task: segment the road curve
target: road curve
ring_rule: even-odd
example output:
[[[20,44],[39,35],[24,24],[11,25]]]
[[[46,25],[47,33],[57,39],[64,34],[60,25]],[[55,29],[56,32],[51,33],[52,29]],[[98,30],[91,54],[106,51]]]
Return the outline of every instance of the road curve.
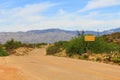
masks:
[[[45,53],[46,52],[44,48],[40,49],[35,49],[32,51],[31,51],[29,55],[23,56],[11,56],[4,58],[4,62],[1,62],[0,65],[9,66],[16,68],[20,72],[19,77],[23,77],[20,79],[15,79],[18,80],[120,80],[120,66],[112,65],[101,63],[94,62],[81,60],[66,58],[62,57],[46,56]],[[9,79],[7,80],[11,80],[13,79]],[[3,79],[6,80],[8,79]],[[2,80],[1,78],[0,80]]]

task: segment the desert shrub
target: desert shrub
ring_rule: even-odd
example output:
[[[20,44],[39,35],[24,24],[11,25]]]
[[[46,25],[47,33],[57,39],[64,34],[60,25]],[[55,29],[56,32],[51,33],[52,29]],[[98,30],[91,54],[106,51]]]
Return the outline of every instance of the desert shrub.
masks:
[[[60,48],[56,46],[49,46],[47,49],[47,55],[53,55],[59,52],[60,52]]]
[[[95,41],[93,42],[88,42],[88,48],[91,52],[96,53],[110,53],[111,50],[110,49],[111,45],[110,47],[108,43],[104,41],[104,39],[100,37],[96,37]]]
[[[41,48],[42,45],[40,44],[36,44],[35,47],[40,48]]]
[[[79,36],[77,37],[76,37],[69,41],[69,42],[66,48],[66,53],[67,51],[68,56],[72,56],[72,55],[76,54],[76,53],[81,55],[81,54],[85,53],[86,49],[86,45],[87,46],[87,50],[91,53],[99,53],[97,54],[102,53],[106,53],[117,52],[115,51],[120,52],[120,46],[116,44],[111,43],[107,43],[102,37],[97,37],[96,36],[95,41],[91,42],[88,42],[84,41],[84,36]]]
[[[9,40],[4,44],[4,45],[7,50],[12,50],[18,48],[22,46],[22,43],[20,41],[16,41],[13,39]]]
[[[2,42],[1,44],[0,42],[0,48],[4,47],[3,46]]]
[[[35,48],[35,44],[29,43],[25,43],[21,45],[23,46],[22,47],[34,48]]]
[[[107,42],[106,42],[100,37],[96,37],[95,41],[93,42],[86,42],[84,41],[84,37],[82,36],[78,36],[80,37],[73,38],[69,43],[68,48],[67,46],[66,51],[70,56],[75,53],[79,54],[83,54],[86,50],[85,51],[86,47],[87,44],[87,47],[90,52],[97,53],[101,53],[108,52],[106,53],[110,52],[110,47]]]
[[[120,45],[114,43],[110,43],[108,44],[110,53],[120,53]]]
[[[87,54],[83,54],[83,59],[88,59],[89,57],[89,55]]]
[[[53,45],[48,47],[47,50],[47,55],[51,55],[55,54],[64,50],[68,42],[66,41],[58,41],[60,42],[55,42]]]
[[[23,47],[34,48],[37,47],[35,48],[40,48],[45,45],[47,45],[47,43],[26,43],[22,44]]]
[[[88,54],[83,54],[79,56],[79,59],[86,60],[88,60],[89,56]]]
[[[4,49],[0,48],[0,56],[8,56],[8,54]]]
[[[84,60],[83,55],[82,57],[80,54],[79,59]]]
[[[111,59],[111,57],[112,59],[111,54],[108,54],[104,55],[103,59],[104,57],[104,61],[108,61],[106,62],[111,61]]]
[[[65,49],[68,43],[68,41],[59,41],[54,43],[55,45],[56,46],[60,48]]]
[[[47,43],[37,43],[36,42],[35,47],[40,48],[45,45],[47,45]]]
[[[86,45],[84,41],[84,37],[78,36],[80,37],[76,37],[71,40],[68,44],[66,48],[67,55],[70,56],[74,55],[75,54],[80,54],[80,56],[83,52],[84,54],[85,49],[85,45]]]
[[[102,61],[102,60],[99,56],[98,58],[97,56],[96,61]]]
[[[120,64],[120,54],[118,53],[112,57],[111,60],[112,62]]]
[[[113,60],[112,61],[115,63],[116,63],[120,64],[120,58],[115,57],[111,59]]]

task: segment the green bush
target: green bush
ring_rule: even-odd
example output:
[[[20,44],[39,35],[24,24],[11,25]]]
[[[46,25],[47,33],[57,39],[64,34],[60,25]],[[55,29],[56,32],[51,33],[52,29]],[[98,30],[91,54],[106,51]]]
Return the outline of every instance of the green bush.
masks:
[[[102,61],[102,60],[99,56],[98,58],[97,56],[96,61]]]
[[[34,47],[40,48],[45,45],[47,45],[47,43],[38,43],[34,45],[36,46]]]
[[[71,40],[68,44],[66,48],[67,55],[70,56],[74,55],[75,54],[80,54],[80,55],[85,52],[85,48],[86,44],[85,45],[84,37],[79,37],[81,36],[77,37],[76,37]]]
[[[0,49],[0,56],[8,56],[8,53],[4,50],[1,48]]]
[[[116,52],[120,52],[120,46],[116,44],[109,43],[105,42],[105,40],[101,37],[97,37],[96,36],[95,41],[91,42],[88,42],[84,41],[84,36],[79,36],[77,37],[76,37],[69,41],[69,42],[66,48],[66,53],[67,51],[68,56],[71,56],[75,54],[80,54],[80,55],[86,52],[86,45],[87,47],[87,51],[91,53],[107,53]]]
[[[104,41],[104,39],[100,37],[96,37],[95,41],[93,42],[88,42],[88,47],[89,51],[93,52],[94,53],[110,53],[111,51],[110,47],[111,47],[108,43]]]
[[[35,48],[35,44],[29,43],[25,43],[21,45],[23,46],[22,47],[34,48]]]
[[[110,49],[111,52],[114,53],[120,53],[120,45],[115,44],[113,43],[109,43]]]
[[[7,50],[12,50],[18,48],[22,46],[22,43],[20,41],[16,41],[13,39],[9,40],[4,44],[4,45]]]
[[[86,60],[88,60],[89,56],[88,54],[83,54],[79,56],[79,59]]]
[[[49,46],[47,49],[47,55],[53,55],[59,52],[60,52],[60,48],[56,46]]]
[[[65,49],[68,43],[68,41],[59,41],[54,43],[55,45],[56,46],[60,48]]]
[[[58,41],[60,42],[55,42],[53,46],[49,46],[47,49],[47,55],[53,55],[65,49],[66,46],[68,42],[66,41]]]
[[[47,43],[26,43],[22,44],[23,47],[34,48],[37,47],[35,48],[40,48],[45,45],[47,45]]]

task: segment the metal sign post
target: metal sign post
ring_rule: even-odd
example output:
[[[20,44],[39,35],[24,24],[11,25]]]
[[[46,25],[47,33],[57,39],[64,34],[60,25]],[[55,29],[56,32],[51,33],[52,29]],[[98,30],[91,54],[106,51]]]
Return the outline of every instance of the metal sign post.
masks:
[[[84,37],[84,41],[86,41],[86,43],[85,52],[90,54],[88,48],[88,42],[96,41],[95,40],[95,36],[91,35],[87,35],[85,36]]]
[[[91,35],[87,35],[86,37],[85,35],[85,41],[95,41],[95,36]]]

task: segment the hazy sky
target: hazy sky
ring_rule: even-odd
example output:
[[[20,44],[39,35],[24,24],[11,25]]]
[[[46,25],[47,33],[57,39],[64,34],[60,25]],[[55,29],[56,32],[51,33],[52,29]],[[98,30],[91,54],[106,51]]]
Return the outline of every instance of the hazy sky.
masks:
[[[92,30],[96,31],[98,29],[102,31],[103,30],[111,29],[120,27],[120,0],[0,0],[0,31],[21,31],[34,30],[39,29],[39,30],[43,29],[54,28],[58,28],[68,30]]]

